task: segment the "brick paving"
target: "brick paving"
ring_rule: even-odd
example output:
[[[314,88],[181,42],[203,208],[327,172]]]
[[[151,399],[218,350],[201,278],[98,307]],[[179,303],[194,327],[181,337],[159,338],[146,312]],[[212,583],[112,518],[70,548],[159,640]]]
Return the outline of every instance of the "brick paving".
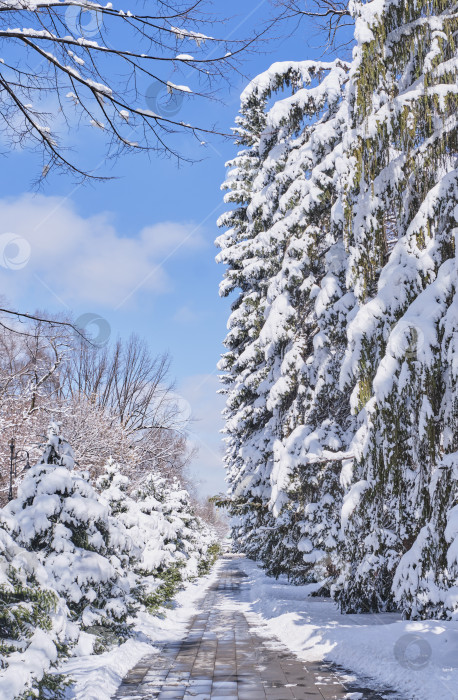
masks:
[[[337,668],[321,663],[305,663],[292,654],[280,641],[272,637],[266,627],[261,629],[258,616],[240,610],[240,604],[249,601],[248,583],[243,568],[243,559],[226,555],[217,581],[209,590],[201,605],[201,612],[192,619],[187,636],[182,641],[165,643],[160,652],[144,658],[128,673],[115,696],[115,700],[331,700],[350,698],[361,700],[377,700],[400,697],[389,691],[372,691],[354,682],[346,682]]]

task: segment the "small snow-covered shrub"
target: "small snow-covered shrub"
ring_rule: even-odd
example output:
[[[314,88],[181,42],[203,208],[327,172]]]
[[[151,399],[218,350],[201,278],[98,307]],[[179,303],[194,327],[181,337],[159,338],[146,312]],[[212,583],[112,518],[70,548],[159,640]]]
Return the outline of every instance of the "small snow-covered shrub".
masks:
[[[184,580],[195,577],[199,572],[199,563],[207,557],[208,548],[215,542],[215,534],[194,512],[189,494],[177,480],[170,482],[157,472],[150,473],[141,486],[130,495],[128,493],[128,478],[122,474],[120,466],[111,459],[106,466],[105,471],[96,482],[102,501],[108,505],[125,527],[132,541],[136,543],[141,553],[135,564],[135,569],[139,575],[146,576],[161,574],[169,568],[179,565],[182,570],[182,576]]]
[[[86,627],[100,623],[107,624],[124,623],[132,606],[131,588],[135,581],[129,570],[130,561],[135,557],[135,550],[124,526],[111,515],[109,507],[100,501],[98,495],[89,482],[86,474],[62,467],[43,464],[31,469],[19,488],[17,497],[0,513],[0,521],[21,546],[36,553],[39,560],[46,568],[52,588],[66,601],[72,618],[82,623]]]
[[[140,599],[142,603],[149,612],[154,614],[170,602],[183,585],[182,564],[176,563],[159,573],[153,578],[149,580],[148,585],[144,586]]]
[[[60,675],[52,675],[47,672],[57,661],[59,654],[65,653],[77,636],[77,629],[67,618],[67,610],[64,602],[51,587],[47,572],[36,555],[19,546],[6,531],[0,528],[0,687],[5,698],[22,697],[46,697],[59,698],[59,688],[65,687],[66,679]]]
[[[29,690],[26,691],[16,698],[19,700],[30,700],[34,699],[41,700],[63,700],[66,696],[66,688],[72,684],[72,681],[63,674],[49,673],[44,673],[40,680],[34,680]]]
[[[207,550],[206,557],[200,560],[198,567],[198,575],[200,576],[207,575],[218,558],[222,553],[222,546],[217,542],[215,542],[209,546]]]
[[[153,572],[153,562],[156,562],[156,571],[162,572],[168,567],[175,564],[181,564],[183,581],[194,578],[199,574],[199,563],[207,557],[208,548],[215,542],[215,534],[194,512],[189,494],[176,479],[171,484],[163,477],[153,473],[148,478],[142,488],[136,492],[137,503],[141,512],[145,514],[152,514],[155,508],[160,515],[160,536],[162,541],[160,545],[161,557],[153,550],[151,541],[147,541],[146,548],[143,555],[142,562]]]

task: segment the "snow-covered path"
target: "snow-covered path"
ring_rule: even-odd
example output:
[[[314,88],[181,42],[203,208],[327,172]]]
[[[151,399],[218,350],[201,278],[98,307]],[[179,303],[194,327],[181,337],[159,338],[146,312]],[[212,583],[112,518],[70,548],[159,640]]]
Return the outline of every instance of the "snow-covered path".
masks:
[[[258,614],[252,611],[251,598],[251,582],[245,571],[247,562],[241,557],[225,556],[219,571],[219,576],[206,595],[183,640],[165,643],[160,652],[144,657],[127,675],[115,696],[115,700],[143,700],[155,698],[159,700],[205,700],[221,698],[228,700],[278,700],[314,698],[327,700],[345,698],[375,700],[395,696],[386,691],[381,694],[362,687],[354,679],[350,680],[329,665],[318,662],[303,662],[291,653],[271,632]]]

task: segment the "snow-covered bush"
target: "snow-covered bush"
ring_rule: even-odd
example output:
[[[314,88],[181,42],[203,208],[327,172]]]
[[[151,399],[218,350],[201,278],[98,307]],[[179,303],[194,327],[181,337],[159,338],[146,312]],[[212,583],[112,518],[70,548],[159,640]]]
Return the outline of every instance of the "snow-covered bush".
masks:
[[[206,573],[218,552],[214,532],[199,518],[194,514],[189,494],[176,480],[170,482],[158,473],[152,473],[144,479],[142,486],[129,495],[128,491],[129,479],[122,473],[120,465],[113,460],[109,460],[102,475],[96,481],[102,499],[125,527],[129,536],[139,549],[139,555],[133,567],[139,581],[139,599],[150,611],[154,611],[171,598],[184,581]]]
[[[62,652],[77,639],[78,633],[77,627],[68,620],[68,611],[65,603],[52,588],[52,583],[45,568],[37,555],[19,546],[5,530],[0,527],[0,687],[4,698],[15,698],[26,689],[34,695],[47,691],[48,697],[59,698],[61,689],[65,686],[65,679],[60,676],[48,673]]]
[[[93,651],[98,652],[130,635],[135,612],[142,606],[154,613],[170,600],[184,581],[206,573],[218,552],[213,532],[194,514],[189,494],[175,480],[170,483],[158,474],[151,474],[133,495],[128,494],[129,478],[123,475],[118,464],[111,458],[94,488],[87,472],[76,471],[73,452],[69,444],[59,433],[58,426],[52,422],[42,457],[36,466],[29,469],[18,488],[17,497],[0,511],[0,696],[4,689],[8,698],[48,697],[57,700],[64,690],[67,679],[49,671],[63,654],[71,654],[83,636],[87,648],[88,634],[81,636],[82,631],[91,634]]]
[[[103,502],[89,481],[88,474],[54,464],[63,462],[72,466],[73,462],[69,447],[52,426],[41,462],[29,470],[19,487],[17,497],[0,512],[0,523],[20,546],[35,554],[48,573],[49,584],[66,602],[72,618],[87,628],[96,624],[113,625],[125,622],[133,603],[132,588],[135,584],[135,578],[130,570],[131,563],[139,553],[134,546],[123,525],[111,514],[109,506]]]

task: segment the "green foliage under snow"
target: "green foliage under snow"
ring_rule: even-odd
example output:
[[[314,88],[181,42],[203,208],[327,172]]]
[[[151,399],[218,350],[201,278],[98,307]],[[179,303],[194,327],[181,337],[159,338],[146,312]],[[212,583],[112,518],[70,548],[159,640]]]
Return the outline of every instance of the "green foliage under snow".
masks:
[[[263,563],[270,574],[286,574],[295,581],[320,581],[346,612],[401,610],[408,618],[458,617],[458,315],[456,239],[458,233],[457,8],[453,0],[356,0],[350,4],[355,23],[355,47],[351,63],[313,61],[281,62],[256,78],[244,91],[236,129],[242,150],[229,166],[226,201],[234,207],[219,220],[228,230],[218,238],[219,260],[227,265],[221,295],[235,292],[221,367],[226,399],[226,458],[234,539],[240,549]]]
[[[156,613],[168,603],[185,581],[207,572],[215,557],[215,538],[212,532],[194,513],[188,493],[176,481],[171,483],[157,474],[150,474],[141,489],[130,496],[127,492],[127,479],[117,464],[111,459],[95,487],[90,483],[88,474],[60,464],[57,430],[50,431],[44,460],[28,472],[19,487],[17,497],[0,511],[0,685],[8,698],[59,698],[64,696],[66,686],[71,680],[52,670],[61,658],[73,654],[82,630],[93,636],[93,653],[100,653],[124,640],[130,634],[138,609]],[[56,457],[48,461],[52,446],[56,447]]]

